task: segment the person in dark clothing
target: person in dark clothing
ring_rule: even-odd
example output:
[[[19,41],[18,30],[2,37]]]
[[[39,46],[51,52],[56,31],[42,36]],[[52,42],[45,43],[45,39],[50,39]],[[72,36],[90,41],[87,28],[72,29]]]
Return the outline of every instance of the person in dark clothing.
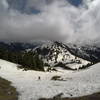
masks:
[[[38,79],[39,80],[42,78],[39,76]]]

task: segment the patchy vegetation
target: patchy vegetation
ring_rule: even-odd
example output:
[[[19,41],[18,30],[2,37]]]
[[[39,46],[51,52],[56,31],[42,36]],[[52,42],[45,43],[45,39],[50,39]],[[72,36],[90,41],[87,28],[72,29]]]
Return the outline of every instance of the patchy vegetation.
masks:
[[[43,62],[40,58],[38,54],[31,51],[27,52],[28,51],[11,51],[5,48],[0,47],[0,59],[3,59],[17,64],[22,65],[21,67],[26,69],[29,70],[33,70],[44,71],[44,66]]]
[[[60,81],[64,80],[60,77],[62,76],[54,76],[50,79],[52,80],[56,80],[55,81],[57,80]]]
[[[0,100],[18,100],[18,93],[17,93],[15,88],[11,86],[11,82],[8,81],[4,79],[0,78]]]

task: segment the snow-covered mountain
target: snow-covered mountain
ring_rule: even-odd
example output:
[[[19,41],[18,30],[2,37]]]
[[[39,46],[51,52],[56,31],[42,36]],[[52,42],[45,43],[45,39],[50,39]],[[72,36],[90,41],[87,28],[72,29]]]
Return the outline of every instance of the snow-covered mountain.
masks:
[[[68,46],[71,53],[79,57],[87,60],[94,63],[100,62],[100,45],[99,45],[96,43],[92,44],[93,45],[89,44],[81,45],[76,45],[70,44],[66,46]]]
[[[31,53],[37,52],[40,56],[41,60],[42,59],[46,66],[48,65],[52,67],[54,66],[55,67],[63,67],[67,69],[73,69],[84,68],[88,67],[91,63],[96,63],[100,62],[100,47],[99,43],[79,45],[80,44],[66,44],[66,45],[62,43],[58,42],[54,42],[48,41],[43,42],[37,41],[39,42],[27,43],[7,43],[1,42],[0,45],[0,50],[1,50],[6,53],[7,53],[7,51],[13,52],[17,52],[15,51],[22,53],[20,52],[28,53],[33,52]]]
[[[45,64],[51,66],[59,67],[63,67],[67,69],[69,68],[70,69],[77,69],[87,66],[89,63],[90,65],[90,62],[81,58],[78,57],[74,55],[70,52],[70,48],[66,45],[63,44],[59,42],[50,42],[46,43],[41,46],[39,46],[32,50],[27,50],[29,53],[29,51],[36,52],[38,53]]]
[[[4,42],[0,42],[0,46],[1,50],[3,48],[5,48],[5,50],[12,51],[22,51],[29,48],[31,49],[36,47],[36,46],[40,44],[36,43],[32,44],[34,43],[30,44],[32,43],[27,43],[13,42],[8,43]]]

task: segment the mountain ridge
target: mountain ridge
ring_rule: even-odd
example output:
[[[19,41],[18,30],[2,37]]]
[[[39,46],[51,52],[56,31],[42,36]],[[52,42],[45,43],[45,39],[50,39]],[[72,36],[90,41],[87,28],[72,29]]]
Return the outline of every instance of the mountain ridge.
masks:
[[[100,48],[97,46],[86,45],[82,46],[83,45],[68,44],[64,44],[60,42],[56,41],[47,41],[49,42],[44,41],[46,42],[41,43],[43,42],[37,43],[38,42],[30,43],[6,43],[0,42],[1,58],[3,53],[5,56],[5,54],[10,52],[10,54],[8,55],[12,56],[10,55],[14,56],[13,55],[19,56],[17,57],[20,59],[19,57],[22,57],[18,55],[22,55],[23,56],[27,55],[29,56],[30,54],[34,55],[35,53],[38,54],[39,58],[44,62],[45,66],[57,67],[61,67],[61,66],[66,69],[68,68],[71,69],[79,69],[88,67],[92,64],[98,63],[100,58],[99,54],[100,52]],[[11,53],[12,51],[13,53],[12,55]],[[3,49],[5,50],[2,50]],[[17,55],[16,54],[19,54]]]

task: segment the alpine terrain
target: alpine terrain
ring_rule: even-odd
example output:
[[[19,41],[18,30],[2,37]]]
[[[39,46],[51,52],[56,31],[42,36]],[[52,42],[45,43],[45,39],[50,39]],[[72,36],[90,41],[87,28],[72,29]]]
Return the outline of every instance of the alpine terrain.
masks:
[[[100,9],[100,0],[0,0],[0,100],[59,100],[100,100]]]

